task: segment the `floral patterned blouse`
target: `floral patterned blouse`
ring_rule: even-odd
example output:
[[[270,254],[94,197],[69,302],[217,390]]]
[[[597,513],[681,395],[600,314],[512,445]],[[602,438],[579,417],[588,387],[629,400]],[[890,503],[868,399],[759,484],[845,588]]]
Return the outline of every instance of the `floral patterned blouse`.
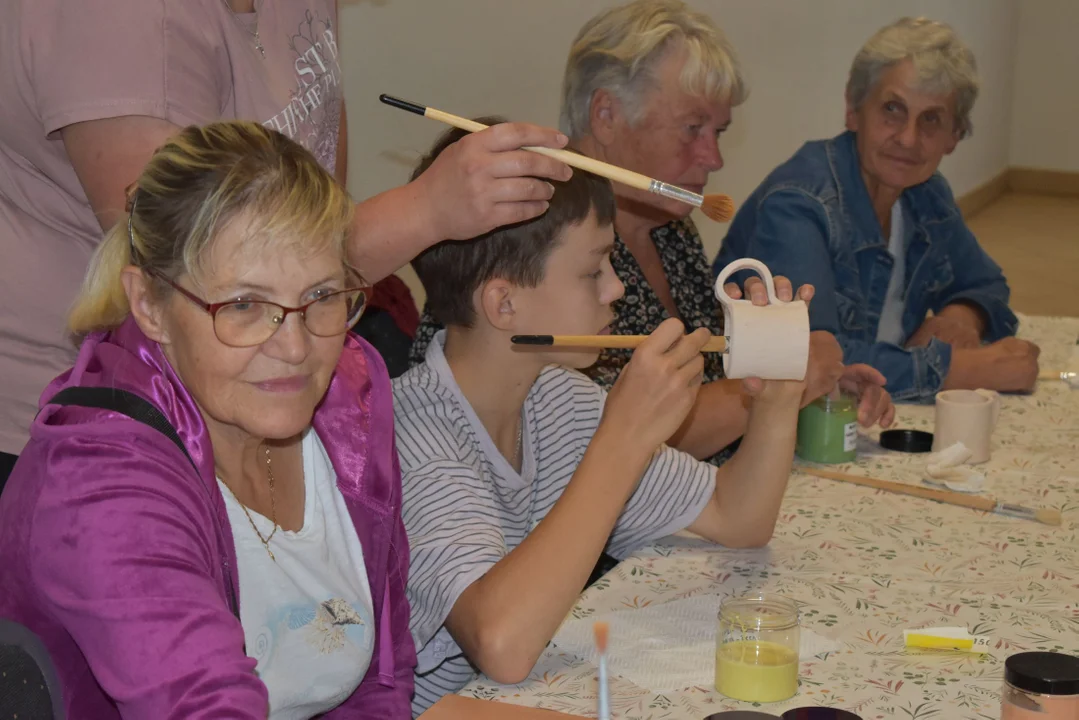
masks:
[[[705,326],[715,335],[722,335],[723,320],[720,306],[714,294],[712,272],[697,230],[691,220],[686,219],[655,228],[650,232],[669,284],[671,296],[680,317],[688,331]],[[612,327],[612,333],[622,335],[649,335],[670,315],[629,249],[620,239],[616,239],[610,262],[625,286],[625,296],[613,306],[617,317]],[[611,349],[603,352],[595,365],[586,372],[604,388],[609,389],[632,356],[632,349]],[[717,353],[705,354],[704,382],[710,382],[723,378],[722,355]]]
[[[685,219],[654,228],[651,233],[669,284],[671,296],[680,316],[688,331],[705,326],[715,335],[723,335],[722,311],[714,293],[712,271],[693,220]],[[611,262],[614,270],[625,286],[625,296],[614,305],[616,319],[611,329],[613,335],[648,335],[670,316],[627,246],[616,236]],[[605,389],[609,390],[632,355],[632,349],[608,349],[601,354],[598,362],[585,372]],[[422,363],[429,341],[441,327],[430,315],[426,306],[410,355],[412,365]],[[723,379],[722,354],[709,352],[705,357],[704,383]],[[709,458],[709,462],[720,464],[730,456],[734,445]]]

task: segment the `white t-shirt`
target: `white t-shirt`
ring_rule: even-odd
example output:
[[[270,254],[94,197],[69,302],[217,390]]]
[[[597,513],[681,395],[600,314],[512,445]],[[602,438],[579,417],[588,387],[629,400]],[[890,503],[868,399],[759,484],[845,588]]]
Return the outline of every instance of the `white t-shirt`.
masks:
[[[902,325],[902,319],[905,308],[905,260],[907,247],[906,238],[906,220],[900,199],[893,204],[891,211],[891,230],[888,250],[893,259],[893,267],[878,327],[876,341],[902,346],[906,340]]]
[[[305,493],[303,527],[297,532],[278,530],[269,543],[276,562],[269,555],[234,495],[221,483],[237,553],[241,619],[248,654],[257,660],[256,672],[268,688],[271,720],[308,718],[329,711],[346,700],[359,685],[370,664],[376,631],[369,585],[360,542],[342,496],[337,487],[335,472],[318,435],[310,429],[302,440]],[[268,537],[274,526],[264,516],[248,511],[263,537]]]
[[[462,689],[477,674],[442,623],[463,591],[515,548],[549,512],[571,480],[599,424],[606,399],[606,392],[583,374],[556,365],[546,368],[531,388],[523,408],[522,469],[519,474],[501,454],[457,384],[443,354],[445,331],[439,332],[428,345],[425,362],[394,381],[395,428],[404,490],[403,517],[412,551],[407,593],[412,613],[410,627],[419,653],[413,710],[417,715],[443,696]],[[607,550],[618,558],[650,541],[683,529],[697,518],[714,492],[716,468],[666,446],[658,450],[616,523]]]

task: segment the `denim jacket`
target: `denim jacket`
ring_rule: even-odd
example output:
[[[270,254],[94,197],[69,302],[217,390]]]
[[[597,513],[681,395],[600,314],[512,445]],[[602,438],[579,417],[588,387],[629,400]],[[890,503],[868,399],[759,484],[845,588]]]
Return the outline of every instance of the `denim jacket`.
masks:
[[[869,363],[887,377],[887,388],[896,400],[927,401],[939,390],[950,368],[951,346],[935,338],[925,347],[909,349],[875,341],[894,262],[862,178],[854,134],[848,131],[832,139],[806,143],[792,158],[772,172],[743,205],[732,224],[712,268],[715,274],[733,260],[749,256],[763,261],[774,273],[789,277],[795,287],[810,282],[817,290],[810,307],[811,329],[833,332],[843,349],[845,363]],[[907,339],[917,330],[930,311],[936,312],[961,299],[983,308],[988,321],[983,340],[992,341],[1015,334],[1019,322],[1008,306],[1009,288],[999,266],[983,251],[963,220],[946,180],[938,173],[925,182],[904,191],[900,198],[913,225],[907,233],[902,330]]]

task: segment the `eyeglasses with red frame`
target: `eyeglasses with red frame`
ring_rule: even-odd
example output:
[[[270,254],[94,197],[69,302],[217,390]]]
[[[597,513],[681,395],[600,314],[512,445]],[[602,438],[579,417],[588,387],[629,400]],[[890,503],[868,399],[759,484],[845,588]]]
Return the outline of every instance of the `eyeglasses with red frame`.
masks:
[[[242,299],[216,303],[209,303],[181,285],[157,272],[147,271],[151,275],[167,284],[211,316],[216,337],[223,343],[232,347],[250,347],[262,344],[271,338],[283,324],[289,314],[299,313],[308,331],[319,337],[331,337],[346,333],[359,319],[365,309],[370,286],[359,286],[337,291],[328,292],[301,306],[291,307],[268,301]]]

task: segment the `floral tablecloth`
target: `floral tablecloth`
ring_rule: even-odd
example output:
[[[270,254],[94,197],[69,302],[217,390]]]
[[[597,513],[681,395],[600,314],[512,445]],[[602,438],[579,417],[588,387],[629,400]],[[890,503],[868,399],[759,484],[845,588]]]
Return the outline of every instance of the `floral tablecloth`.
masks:
[[[672,537],[634,554],[582,595],[571,616],[579,618],[709,593],[718,597],[753,589],[785,594],[800,603],[802,627],[838,641],[841,650],[802,661],[799,693],[792,700],[758,708],[773,715],[803,705],[828,705],[850,710],[863,717],[953,720],[998,718],[1004,659],[1012,653],[1038,649],[1079,654],[1079,392],[1059,383],[1042,383],[1032,396],[1006,396],[994,440],[993,457],[985,466],[988,494],[1028,506],[1063,510],[1063,526],[1054,527],[795,474],[790,482],[774,538],[766,549],[730,551],[693,538]],[[465,695],[594,716],[596,707],[595,666],[551,645],[525,683],[502,687],[482,677],[463,690]],[[614,677],[612,707],[614,718],[684,718],[698,720],[721,710],[754,708],[721,696],[709,685],[660,694]],[[1079,318],[1022,317],[1020,336],[1040,344],[1042,369],[1079,368]],[[905,628],[965,625],[973,633],[992,636],[991,652],[983,656],[961,653],[905,650],[902,633]],[[920,482],[925,456],[906,456],[880,451],[874,432],[860,438],[859,462],[835,469],[915,483]],[[932,406],[899,406],[898,426],[933,430]]]

